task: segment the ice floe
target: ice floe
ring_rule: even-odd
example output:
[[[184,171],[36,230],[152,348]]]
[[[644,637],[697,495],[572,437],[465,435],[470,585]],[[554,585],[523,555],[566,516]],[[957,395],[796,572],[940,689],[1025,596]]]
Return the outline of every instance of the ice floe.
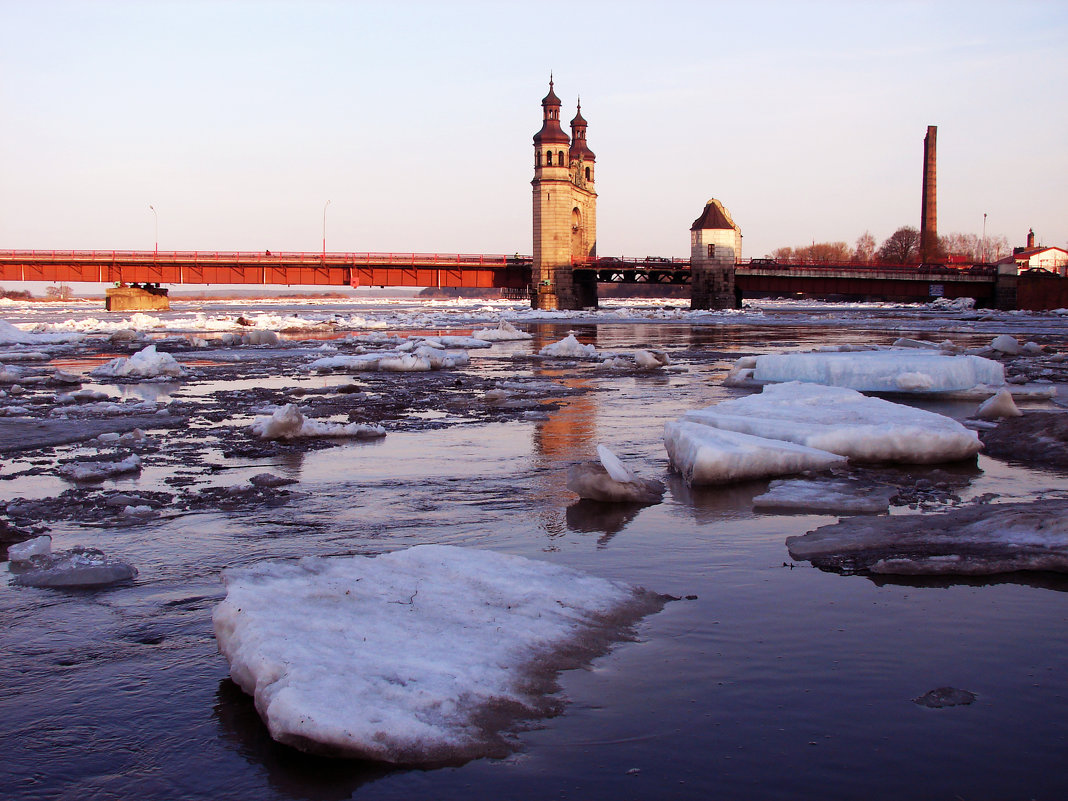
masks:
[[[846,457],[829,452],[785,441],[772,439],[716,428],[700,423],[684,420],[666,423],[664,441],[671,464],[691,484],[717,484],[819,470],[846,463]]]
[[[597,451],[601,463],[590,462],[577,464],[570,467],[567,474],[567,488],[585,499],[607,502],[642,503],[646,504],[659,503],[666,488],[659,480],[640,478],[623,464],[611,450],[603,445],[597,445]]]
[[[287,404],[273,412],[270,416],[257,418],[249,427],[253,434],[263,439],[330,438],[346,438],[371,439],[386,436],[386,430],[383,426],[358,423],[345,424],[324,422],[307,419],[296,404]]]
[[[132,454],[121,460],[115,461],[96,461],[65,464],[59,467],[58,472],[60,476],[71,481],[84,482],[99,482],[114,477],[142,471],[142,463],[140,457],[136,454]]]
[[[891,499],[898,491],[892,487],[873,487],[848,479],[809,480],[804,479],[784,479],[771,481],[767,492],[752,499],[755,509],[791,510],[797,512],[847,515],[852,514],[872,514],[887,513]]]
[[[471,332],[474,338],[488,342],[517,341],[532,339],[532,335],[526,332],[520,330],[506,320],[502,319],[496,328],[480,329]]]
[[[763,392],[685,413],[684,420],[766,438],[783,440],[842,455],[854,460],[929,463],[957,460],[973,456],[982,448],[977,434],[946,416],[877,398],[869,397],[851,389],[796,382],[764,386]]]
[[[753,380],[761,382],[778,382],[799,381],[871,392],[940,392],[970,389],[978,385],[995,387],[1005,384],[1004,368],[1000,363],[974,355],[949,355],[916,347],[891,350],[834,351],[768,354],[754,357]]]
[[[588,359],[597,358],[598,354],[596,347],[591,344],[583,344],[578,341],[574,334],[570,334],[564,339],[546,346],[538,352],[542,356],[560,358],[579,358]]]
[[[13,583],[26,586],[52,588],[101,586],[135,578],[138,570],[126,561],[109,558],[100,550],[76,546],[70,550],[51,553],[51,537],[45,535],[8,548],[9,571],[14,574]]]
[[[82,334],[58,333],[52,333],[33,331],[26,331],[4,320],[0,320],[0,345],[17,344],[28,344],[37,345],[53,343],[62,343],[77,342],[84,338]]]
[[[183,377],[187,371],[169,354],[157,352],[155,345],[150,345],[129,357],[118,357],[91,371],[91,375],[98,378],[150,379],[164,377]]]
[[[1042,500],[1033,502],[996,505],[978,505],[937,514],[852,518],[786,540],[793,559],[812,561],[815,566],[851,572],[864,571],[878,574],[921,575],[986,575],[1018,571],[1045,571],[1068,572],[1068,500]]]
[[[269,562],[224,572],[227,595],[213,613],[215,635],[234,681],[251,696],[273,739],[308,751],[401,764],[437,764],[506,753],[510,745],[504,733],[515,720],[542,716],[559,704],[551,697],[556,671],[591,658],[625,634],[625,627],[661,607],[664,599],[639,589],[558,566],[516,556],[450,546],[423,545],[375,557],[304,558],[298,562]]]
[[[981,404],[978,408],[975,417],[981,420],[994,420],[1009,417],[1018,417],[1022,414],[1009,391],[1002,389]]]

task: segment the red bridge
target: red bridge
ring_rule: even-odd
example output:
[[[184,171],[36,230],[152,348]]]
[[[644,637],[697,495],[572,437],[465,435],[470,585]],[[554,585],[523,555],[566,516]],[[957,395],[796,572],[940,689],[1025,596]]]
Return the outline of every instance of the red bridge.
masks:
[[[531,284],[532,257],[519,255],[383,253],[232,252],[208,251],[0,250],[0,282],[33,281],[66,283],[81,282],[140,284],[233,284],[343,286],[409,286],[459,288],[498,288],[524,294]],[[805,295],[819,297],[882,298],[896,300],[925,300],[935,297],[973,297],[979,305],[1016,307],[1016,276],[999,276],[996,266],[964,267],[835,263],[776,262],[768,259],[753,259],[736,265],[736,285],[744,297]],[[691,280],[689,259],[605,257],[575,267],[576,271],[594,271],[598,283],[687,284]],[[1055,308],[1065,303],[1067,280],[1031,293],[1027,288],[1040,279],[1023,273],[1019,280],[1019,308]],[[1041,276],[1048,284],[1056,277]]]
[[[122,251],[80,250],[74,251],[0,250],[0,281],[89,282],[139,284],[242,284],[342,286],[413,286],[524,289],[530,285],[531,257],[473,254],[246,252],[196,251]]]

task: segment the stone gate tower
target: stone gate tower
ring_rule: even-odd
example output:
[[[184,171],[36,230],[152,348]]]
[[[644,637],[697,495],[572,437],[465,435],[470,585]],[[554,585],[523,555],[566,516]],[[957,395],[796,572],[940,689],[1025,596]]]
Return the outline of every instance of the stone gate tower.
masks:
[[[595,156],[586,143],[587,121],[582,117],[580,104],[571,125],[571,137],[560,128],[561,100],[556,96],[550,79],[549,92],[542,101],[543,125],[533,138],[535,154],[533,189],[533,271],[532,304],[533,308],[574,310],[597,305],[596,278],[594,270],[584,270],[580,267],[596,257],[596,227]]]

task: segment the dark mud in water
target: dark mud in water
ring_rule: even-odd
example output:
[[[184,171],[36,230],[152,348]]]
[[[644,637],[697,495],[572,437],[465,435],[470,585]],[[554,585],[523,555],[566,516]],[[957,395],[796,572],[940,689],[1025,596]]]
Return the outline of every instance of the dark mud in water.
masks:
[[[156,391],[189,425],[148,431],[143,442],[124,449],[90,440],[7,453],[0,477],[0,519],[21,531],[49,530],[57,550],[81,544],[130,561],[140,570],[136,582],[110,589],[66,592],[0,585],[0,797],[18,799],[546,799],[739,799],[1068,798],[1068,580],[1047,574],[963,580],[895,581],[829,573],[791,562],[784,540],[837,520],[831,515],[754,514],[751,501],[768,483],[691,489],[668,471],[661,428],[684,411],[743,393],[719,384],[737,355],[832,342],[891,342],[902,333],[895,324],[867,330],[834,327],[704,328],[677,324],[526,325],[537,339],[472,352],[470,366],[431,374],[313,375],[299,369],[308,358],[284,355],[219,364],[200,348],[193,377]],[[425,541],[490,548],[568,565],[682,598],[637,626],[638,642],[622,643],[587,669],[561,675],[562,714],[518,735],[522,750],[514,756],[426,772],[309,757],[271,741],[248,699],[231,683],[211,632],[211,609],[221,598],[220,570],[272,558],[383,552]],[[893,514],[1068,495],[1066,473],[984,455],[974,462],[909,471],[864,467],[847,477],[899,490]],[[607,443],[635,472],[668,485],[661,505],[616,507],[580,500],[565,488],[567,467],[596,458],[596,444]],[[255,439],[246,430],[257,406],[296,401],[319,420],[385,423],[389,434],[374,442],[276,443]],[[533,353],[572,330],[602,350],[666,349],[679,371],[614,371],[587,363],[538,360]],[[80,486],[56,477],[58,464],[128,451],[140,453],[145,466],[138,475]],[[966,688],[974,702],[932,709],[913,702],[936,688]],[[149,389],[85,383],[86,387],[141,401]],[[268,488],[248,481],[266,471],[297,483]],[[923,404],[962,419],[976,404]],[[131,520],[120,512],[127,506],[149,506],[155,514]],[[939,332],[971,346],[991,337]]]

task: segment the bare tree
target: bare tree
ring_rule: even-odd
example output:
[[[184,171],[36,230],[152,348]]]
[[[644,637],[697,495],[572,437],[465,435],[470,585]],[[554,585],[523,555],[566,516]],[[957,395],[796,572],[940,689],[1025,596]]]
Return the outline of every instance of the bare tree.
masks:
[[[920,232],[915,228],[908,225],[900,228],[886,240],[882,244],[876,254],[879,261],[894,264],[910,264],[917,263],[919,258]]]
[[[876,241],[873,235],[869,231],[865,231],[856,241],[854,255],[854,259],[859,262],[869,263],[873,260],[876,250]]]
[[[45,292],[46,300],[65,301],[73,297],[73,292],[70,286],[62,284],[60,285],[47,287]]]
[[[792,247],[780,247],[771,252],[771,257],[777,261],[785,261],[793,258],[794,254]]]

